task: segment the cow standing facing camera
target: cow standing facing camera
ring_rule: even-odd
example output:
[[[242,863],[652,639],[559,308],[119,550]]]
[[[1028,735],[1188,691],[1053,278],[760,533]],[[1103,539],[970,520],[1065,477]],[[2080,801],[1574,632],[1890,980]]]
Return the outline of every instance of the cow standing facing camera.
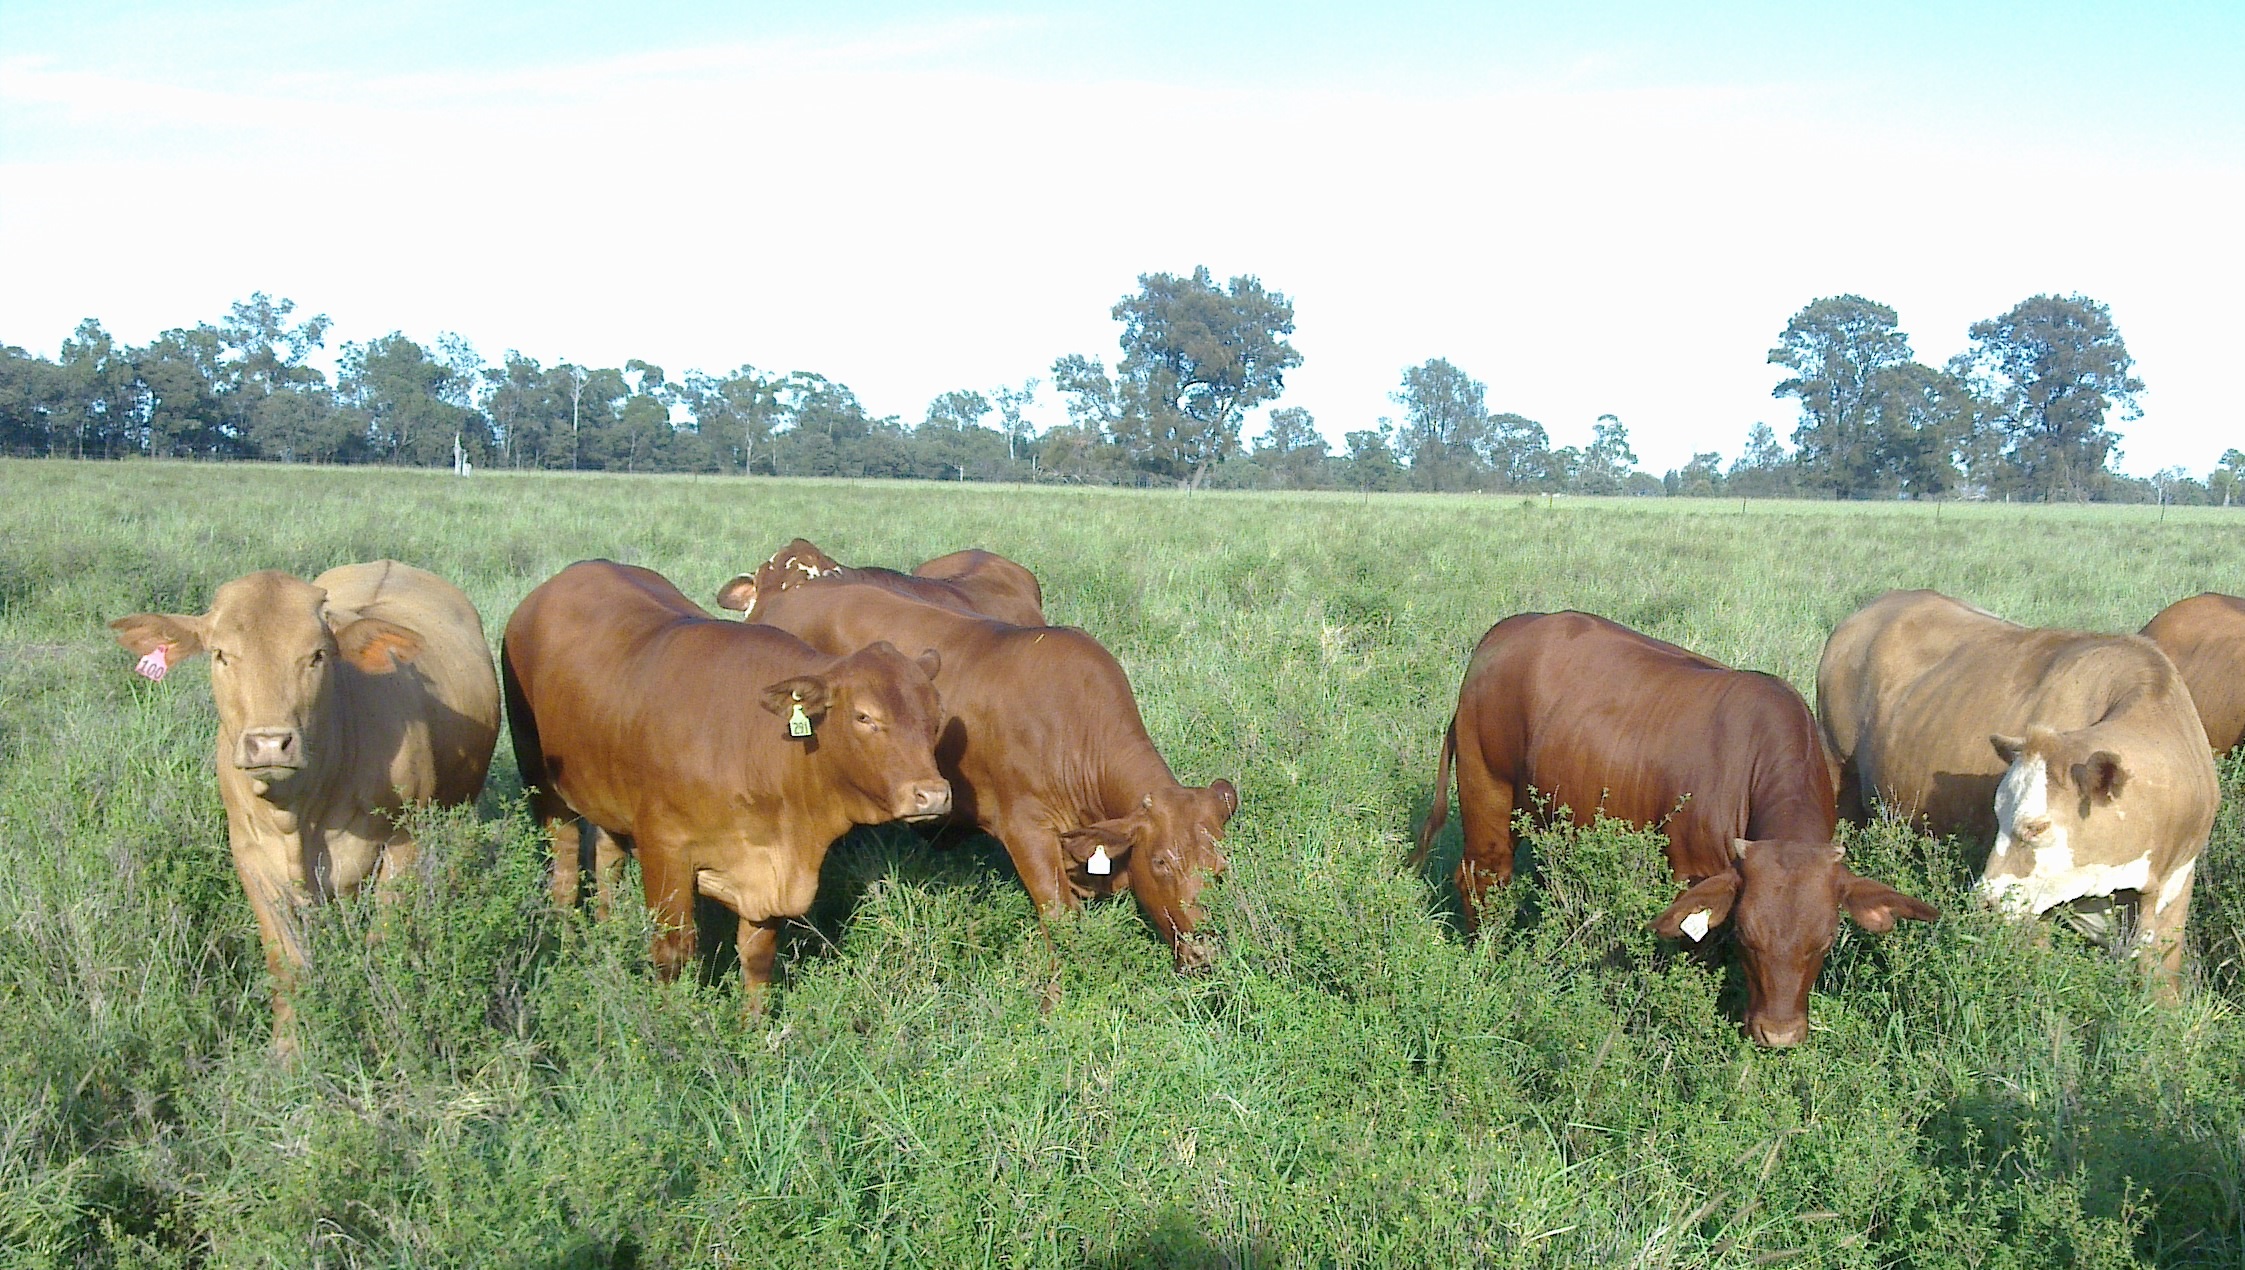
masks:
[[[139,613],[110,622],[120,643],[141,655],[140,674],[158,680],[184,658],[209,653],[211,689],[218,713],[217,771],[235,865],[259,925],[268,967],[274,977],[275,1044],[293,1049],[288,986],[305,959],[297,910],[396,875],[414,859],[415,845],[396,817],[406,805],[471,803],[482,789],[497,735],[499,693],[479,616],[465,594],[436,576],[393,560],[337,567],[308,582],[278,571],[252,573],[221,585],[204,615]]]
[[[758,1011],[773,968],[780,926],[810,910],[828,846],[856,825],[939,819],[951,809],[951,792],[933,757],[942,713],[932,681],[940,662],[933,652],[910,659],[885,642],[834,657],[772,627],[716,619],[651,570],[599,560],[573,564],[532,591],[509,619],[501,662],[510,728],[533,812],[554,838],[556,897],[573,904],[580,870],[578,816],[637,854],[647,901],[659,925],[652,952],[659,975],[673,978],[696,953],[693,896],[706,895],[739,916],[744,1012]]]

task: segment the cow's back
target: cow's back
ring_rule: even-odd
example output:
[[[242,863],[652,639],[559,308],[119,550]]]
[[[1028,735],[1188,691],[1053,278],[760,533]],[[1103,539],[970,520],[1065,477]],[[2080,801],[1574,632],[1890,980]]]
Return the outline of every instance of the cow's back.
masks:
[[[499,691],[491,654],[477,609],[461,590],[430,572],[392,560],[343,565],[321,574],[313,583],[327,592],[329,611],[340,619],[377,618],[406,628],[420,638],[421,648],[406,666],[387,674],[357,676],[355,708],[362,716],[352,724],[364,735],[379,735],[382,722],[423,724],[393,729],[410,746],[425,736],[435,787],[424,794],[443,804],[472,800],[482,790],[499,725]],[[390,755],[393,771],[401,775],[419,765],[420,755]],[[366,718],[367,711],[410,716],[408,720]]]
[[[1932,591],[1890,592],[1839,625],[1819,662],[1819,711],[1836,754],[1864,792],[1895,812],[1916,817],[1936,834],[1960,834],[1982,843],[1995,837],[1995,788],[2008,767],[1991,743],[1991,735],[2022,735],[2035,726],[2065,733],[2093,726],[2123,711],[2155,732],[2172,732],[2188,697],[2164,655],[2146,638],[2020,626]]]
[[[913,570],[913,576],[949,582],[975,612],[1016,626],[1045,626],[1047,622],[1041,606],[1041,586],[1031,570],[1005,557],[982,549],[968,549],[931,559]]]
[[[1831,833],[1830,778],[1807,706],[1789,686],[1767,676],[1742,671],[1589,614],[1520,614],[1496,624],[1477,648],[1461,695],[1456,734],[1461,766],[1470,759],[1521,791],[1531,788],[1584,823],[1597,812],[1642,825],[1668,824],[1671,862],[1680,876],[1706,876],[1724,867],[1731,838],[1746,835],[1753,814],[1756,770],[1786,766],[1787,798],[1803,801],[1796,833]]]
[[[2182,600],[2161,611],[2143,629],[2142,634],[2153,640],[2174,663],[2189,692],[2211,749],[2224,755],[2245,739],[2245,598],[2210,592]]]

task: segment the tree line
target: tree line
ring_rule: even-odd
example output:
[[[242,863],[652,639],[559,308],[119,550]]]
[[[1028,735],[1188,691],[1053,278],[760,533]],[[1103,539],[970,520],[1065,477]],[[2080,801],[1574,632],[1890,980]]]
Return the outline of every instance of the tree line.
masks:
[[[1065,354],[1048,371],[1068,418],[1041,428],[1028,413],[1045,378],[939,394],[916,423],[869,413],[846,385],[810,371],[669,372],[639,358],[613,368],[542,362],[512,349],[494,365],[455,334],[424,344],[399,333],[339,347],[333,380],[311,362],[325,346],[331,319],[257,292],[217,322],[167,330],[143,347],[120,344],[93,318],[80,323],[53,361],[0,344],[0,453],[87,458],[128,456],[446,467],[458,451],[481,467],[1145,484],[1197,487],[1856,498],[1988,497],[2228,503],[2240,490],[2245,454],[2231,449],[2203,479],[2173,468],[2145,481],[2113,471],[2121,437],[2111,423],[2138,418],[2142,384],[2106,306],[2084,296],[2039,295],[1970,328],[1970,348],[1937,369],[1917,361],[1891,307],[1853,295],[1816,299],[1790,319],[1767,360],[1789,373],[1773,392],[1799,408],[1790,451],[1766,422],[1752,425],[1734,462],[1712,449],[1660,477],[1640,470],[1623,421],[1602,414],[1587,446],[1553,446],[1543,423],[1488,406],[1486,384],[1440,356],[1404,370],[1391,398],[1399,409],[1331,446],[1307,410],[1278,406],[1252,443],[1241,436],[1249,414],[1281,397],[1286,372],[1298,366],[1292,301],[1248,275],[1219,284],[1204,266],[1187,275],[1148,273],[1110,311],[1122,329],[1113,371],[1097,355]]]

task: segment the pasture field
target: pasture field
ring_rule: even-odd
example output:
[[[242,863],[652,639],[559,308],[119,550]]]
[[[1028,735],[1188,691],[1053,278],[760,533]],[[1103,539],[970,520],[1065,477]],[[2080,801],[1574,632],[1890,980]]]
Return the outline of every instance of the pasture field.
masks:
[[[1797,1051],[1759,1052],[1739,1034],[1742,983],[1661,948],[1646,925],[1672,894],[1654,836],[1613,828],[1532,836],[1527,873],[1472,945],[1454,929],[1454,826],[1422,875],[1404,867],[1468,650],[1490,623],[1517,610],[1580,607],[1806,688],[1831,625],[1886,587],[1929,585],[2026,622],[2129,631],[2181,595],[2245,588],[2245,513],[2108,508],[1868,506],[1126,492],[710,479],[0,462],[0,1259],[23,1265],[1556,1266],[2233,1266],[2245,1261],[2245,786],[2235,768],[2192,911],[2193,983],[2179,1007],[2157,1007],[2133,972],[2065,934],[2007,925],[1973,908],[1961,850],[1884,825],[1850,836],[1856,868],[1935,902],[1945,919],[1872,938],[1843,923]],[[214,716],[200,659],[159,685],[138,681],[102,623],[144,608],[197,612],[230,576],[391,556],[436,570],[470,592],[494,641],[519,597],[571,560],[601,555],[657,568],[699,598],[800,533],[847,562],[900,566],[967,545],[1002,551],[1040,575],[1052,619],[1091,630],[1128,666],[1152,735],[1187,782],[1237,781],[1229,876],[1205,896],[1224,955],[1188,980],[1127,900],[1056,924],[1060,974],[1002,854],[985,839],[935,852],[900,830],[861,831],[830,853],[817,910],[787,941],[771,1013],[744,1023],[733,983],[656,985],[637,903],[602,921],[553,911],[506,740],[476,812],[427,818],[423,866],[394,905],[337,904],[315,921],[297,1063],[271,1058],[265,975],[211,772]]]

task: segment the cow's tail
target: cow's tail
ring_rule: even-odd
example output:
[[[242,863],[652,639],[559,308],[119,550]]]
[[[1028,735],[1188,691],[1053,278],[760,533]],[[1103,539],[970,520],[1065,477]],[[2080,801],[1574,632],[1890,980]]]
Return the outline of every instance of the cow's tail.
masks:
[[[1433,839],[1448,820],[1448,796],[1451,768],[1456,752],[1456,719],[1454,715],[1447,729],[1439,754],[1437,776],[1431,808],[1419,835],[1417,846],[1409,861],[1409,867],[1415,870],[1422,866],[1429,853]]]

